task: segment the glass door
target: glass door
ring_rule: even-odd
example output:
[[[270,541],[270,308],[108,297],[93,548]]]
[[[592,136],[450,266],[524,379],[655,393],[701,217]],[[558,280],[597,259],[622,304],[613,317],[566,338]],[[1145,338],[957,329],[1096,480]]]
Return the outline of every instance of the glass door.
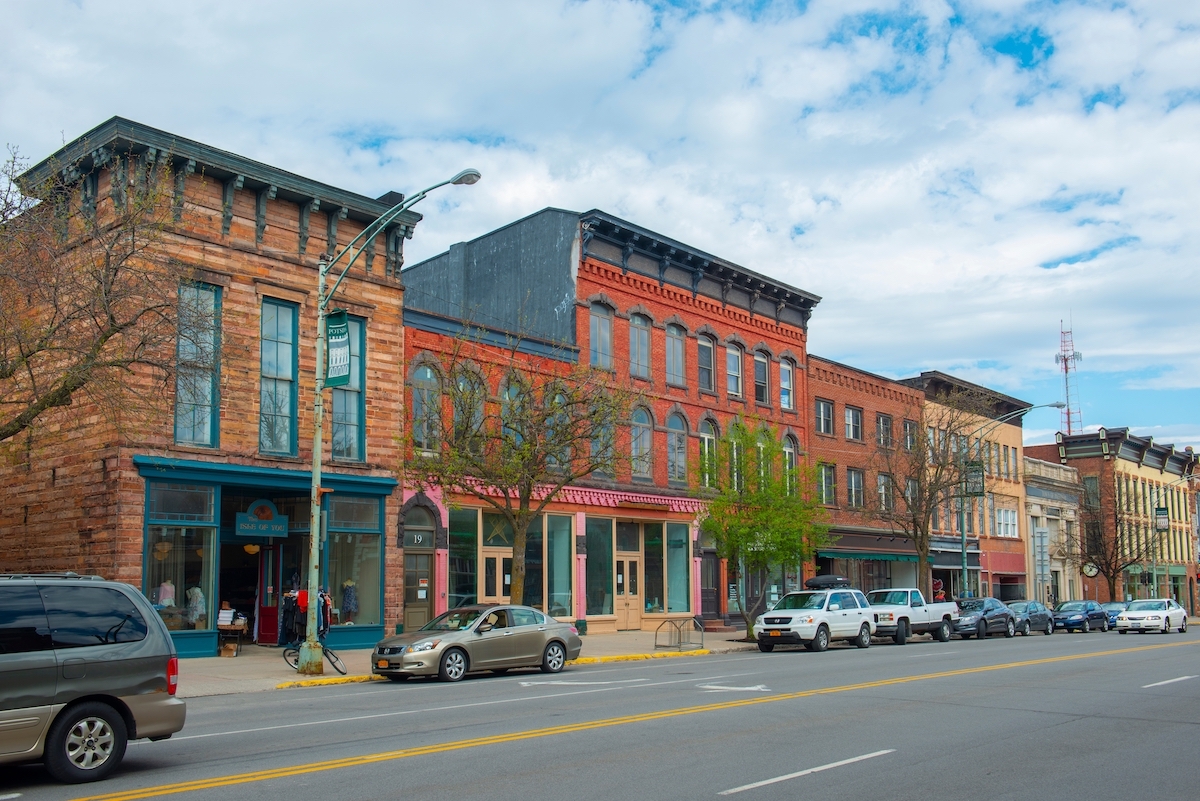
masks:
[[[623,557],[616,560],[616,609],[618,630],[641,630],[641,614],[643,603],[640,582],[640,558]]]

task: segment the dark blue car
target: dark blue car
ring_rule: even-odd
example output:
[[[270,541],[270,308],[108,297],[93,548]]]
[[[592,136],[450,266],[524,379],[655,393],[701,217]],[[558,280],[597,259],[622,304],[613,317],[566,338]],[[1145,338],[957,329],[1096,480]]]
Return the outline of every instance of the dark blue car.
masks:
[[[1054,608],[1053,619],[1055,628],[1086,633],[1094,629],[1108,631],[1109,627],[1107,614],[1097,601],[1062,601]]]
[[[1109,628],[1115,628],[1117,615],[1128,608],[1128,602],[1120,601],[1116,601],[1102,604],[1102,607],[1108,615],[1108,624]]]

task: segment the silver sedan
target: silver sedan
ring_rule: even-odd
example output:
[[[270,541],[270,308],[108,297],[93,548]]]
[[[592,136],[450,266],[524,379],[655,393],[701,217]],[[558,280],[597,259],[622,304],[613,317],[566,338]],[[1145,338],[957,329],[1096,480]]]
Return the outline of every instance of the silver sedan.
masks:
[[[574,625],[560,622],[531,607],[511,605],[473,605],[453,609],[439,616],[418,630],[388,637],[378,642],[372,655],[372,672],[395,681],[402,681],[410,676],[437,676],[446,681],[459,681],[469,672],[489,670],[499,673],[518,667],[540,667],[543,672],[554,673],[561,671],[566,662],[578,657],[583,644]]]

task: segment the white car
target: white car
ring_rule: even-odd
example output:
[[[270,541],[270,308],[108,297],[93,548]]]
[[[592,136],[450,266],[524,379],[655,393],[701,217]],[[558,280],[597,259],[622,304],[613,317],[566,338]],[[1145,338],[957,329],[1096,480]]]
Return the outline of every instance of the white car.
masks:
[[[772,609],[756,619],[755,628],[760,651],[769,652],[780,644],[803,645],[810,650],[819,652],[826,650],[831,640],[846,640],[861,648],[869,648],[876,626],[869,603],[861,591],[843,587],[831,589],[808,590],[789,593],[781,598]]]
[[[1121,635],[1131,631],[1145,632],[1150,631],[1160,631],[1167,634],[1172,628],[1183,634],[1187,629],[1187,611],[1173,599],[1148,599],[1131,601],[1127,609],[1117,615],[1115,628]]]

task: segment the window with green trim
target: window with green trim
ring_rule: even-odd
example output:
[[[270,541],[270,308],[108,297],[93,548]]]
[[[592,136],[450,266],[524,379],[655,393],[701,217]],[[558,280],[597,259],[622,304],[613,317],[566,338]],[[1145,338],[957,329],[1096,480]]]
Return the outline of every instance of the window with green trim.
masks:
[[[297,307],[292,304],[265,298],[262,305],[260,371],[260,433],[259,450],[264,453],[290,455],[296,454],[297,380]]]
[[[179,288],[179,310],[176,357],[175,441],[180,444],[214,448],[218,444],[219,416],[220,287],[202,284],[185,284]]]
[[[365,374],[365,325],[361,319],[350,317],[348,321],[350,348],[350,367],[349,384],[343,387],[334,387],[332,393],[333,408],[332,423],[332,454],[334,458],[356,461],[365,461],[365,394],[364,390]]]

